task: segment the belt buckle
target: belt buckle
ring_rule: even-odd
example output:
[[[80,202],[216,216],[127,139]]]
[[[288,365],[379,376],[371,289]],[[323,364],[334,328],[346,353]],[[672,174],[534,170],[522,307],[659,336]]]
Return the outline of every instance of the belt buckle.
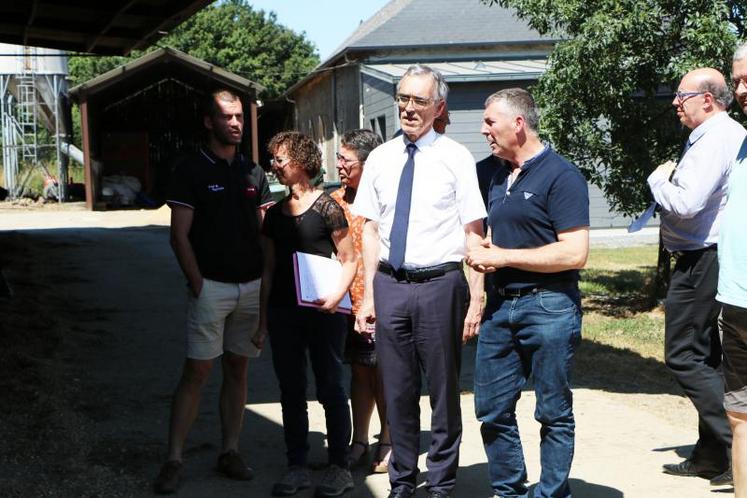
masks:
[[[428,270],[413,269],[415,270],[410,270],[406,271],[406,280],[410,283],[421,283],[429,279]]]

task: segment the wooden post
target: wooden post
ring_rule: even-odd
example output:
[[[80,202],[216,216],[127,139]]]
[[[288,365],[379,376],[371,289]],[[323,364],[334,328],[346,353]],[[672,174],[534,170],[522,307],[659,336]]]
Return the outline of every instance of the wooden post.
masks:
[[[84,157],[85,190],[86,202],[86,209],[93,210],[95,200],[94,197],[94,182],[92,166],[89,121],[87,99],[84,98],[80,105],[81,111],[81,120],[82,142]]]
[[[258,107],[255,100],[250,100],[250,115],[251,137],[252,159],[254,163],[259,164],[259,154],[258,131]]]

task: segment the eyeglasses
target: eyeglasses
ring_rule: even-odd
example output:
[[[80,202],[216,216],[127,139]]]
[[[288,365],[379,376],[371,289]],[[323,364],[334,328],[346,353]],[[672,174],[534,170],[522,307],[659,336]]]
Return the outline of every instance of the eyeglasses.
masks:
[[[270,160],[271,165],[276,165],[280,167],[285,167],[283,166],[287,165],[290,160],[290,158],[276,157],[272,157]]]
[[[349,159],[338,153],[336,153],[336,159],[338,163],[343,163],[347,169],[348,168],[349,168],[356,163],[357,163],[361,162],[359,160]]]
[[[411,101],[413,103],[413,107],[420,109],[427,107],[431,103],[435,101],[436,99],[404,94],[397,94],[395,98],[400,106],[406,107]]]
[[[680,104],[684,103],[685,101],[694,96],[705,94],[710,92],[702,91],[698,91],[684,92],[678,91],[674,93],[674,95]]]

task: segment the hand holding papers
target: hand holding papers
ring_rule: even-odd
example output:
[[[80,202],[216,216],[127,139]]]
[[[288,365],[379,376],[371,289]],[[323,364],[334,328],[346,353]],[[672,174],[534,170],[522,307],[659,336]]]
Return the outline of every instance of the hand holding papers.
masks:
[[[660,173],[668,179],[670,179],[676,167],[676,163],[670,160],[660,165],[656,168],[655,173]]]
[[[628,227],[628,233],[633,233],[639,231],[646,226],[648,222],[653,216],[657,208],[657,204],[655,201],[650,204],[648,208],[633,221]],[[678,164],[671,160],[659,165],[649,177],[650,180],[653,177],[661,177],[670,180]]]
[[[342,265],[338,261],[325,257],[299,252],[295,252],[294,257],[294,265],[297,301],[297,305],[320,308],[319,301],[323,300],[336,291],[342,275]],[[349,293],[346,293],[338,306],[338,312],[349,314],[353,311]]]
[[[627,229],[628,233],[633,233],[639,231],[646,226],[648,222],[654,214],[657,206],[657,204],[654,200],[649,206],[649,207],[630,224]]]

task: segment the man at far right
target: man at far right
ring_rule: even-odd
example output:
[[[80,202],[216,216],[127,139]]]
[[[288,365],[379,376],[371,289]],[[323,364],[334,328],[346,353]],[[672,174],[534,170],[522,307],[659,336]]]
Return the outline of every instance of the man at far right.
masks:
[[[718,242],[719,274],[717,300],[723,305],[719,323],[722,340],[723,358],[722,366],[725,384],[725,394],[724,405],[729,423],[733,432],[732,459],[733,478],[736,498],[747,498],[747,216],[747,142],[742,142],[736,163],[730,175],[726,205],[724,209]],[[733,58],[732,76],[736,99],[743,112],[747,115],[747,44],[742,44],[736,51]]]
[[[731,485],[730,457],[732,437],[723,406],[724,396],[723,380],[720,372],[721,352],[717,323],[720,307],[715,298],[719,273],[717,251],[719,228],[726,199],[727,181],[738,152],[747,133],[741,125],[729,117],[726,110],[733,99],[721,72],[711,68],[700,68],[687,73],[680,82],[672,103],[682,124],[692,130],[677,165],[670,161],[658,167],[647,179],[655,200],[661,208],[661,236],[665,247],[676,260],[665,304],[665,363],[697,410],[699,419],[699,438],[691,455],[680,463],[664,465],[664,473],[680,476],[695,476],[710,479],[712,485]]]

